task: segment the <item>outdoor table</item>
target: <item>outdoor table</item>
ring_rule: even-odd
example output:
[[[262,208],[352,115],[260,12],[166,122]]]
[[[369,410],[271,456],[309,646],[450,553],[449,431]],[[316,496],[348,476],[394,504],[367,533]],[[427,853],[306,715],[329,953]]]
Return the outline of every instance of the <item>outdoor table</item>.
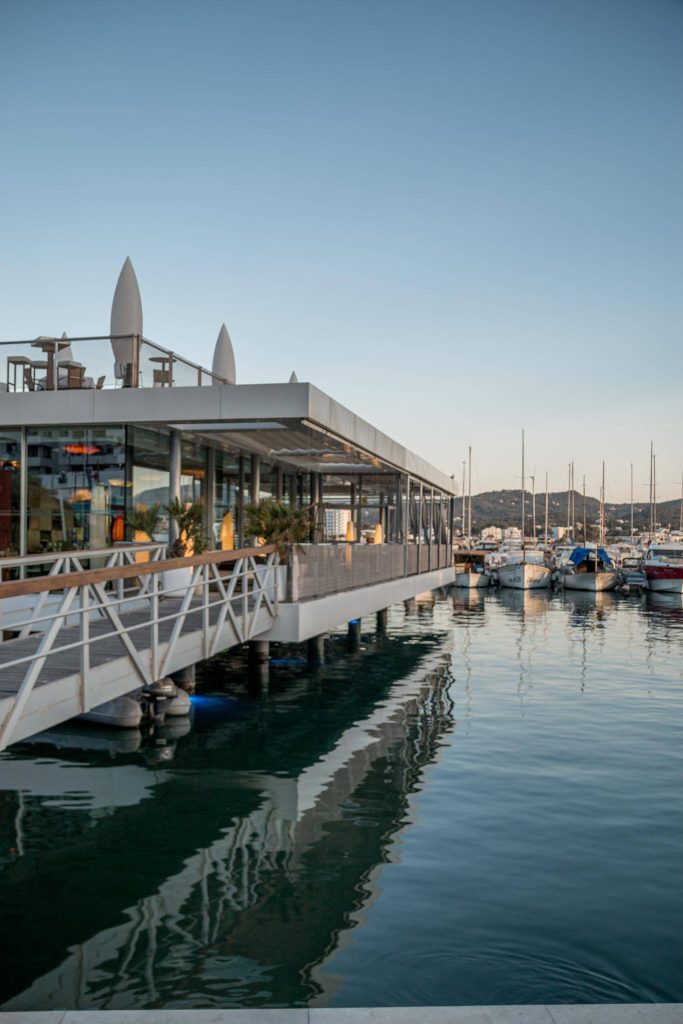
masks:
[[[41,349],[47,356],[46,390],[54,390],[55,386],[55,368],[57,352],[69,346],[71,341],[67,339],[39,339],[31,343],[31,346]]]
[[[149,358],[149,362],[160,364],[160,370],[153,370],[155,384],[157,383],[161,386],[172,386],[171,370],[172,356],[167,355],[154,356]]]

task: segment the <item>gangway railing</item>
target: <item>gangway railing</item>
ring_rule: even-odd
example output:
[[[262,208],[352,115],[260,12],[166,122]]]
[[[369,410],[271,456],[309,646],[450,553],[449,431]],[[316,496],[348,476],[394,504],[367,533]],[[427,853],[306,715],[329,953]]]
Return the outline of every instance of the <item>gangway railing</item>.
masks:
[[[12,626],[18,637],[0,645],[1,690],[16,686],[11,706],[0,725],[0,751],[12,743],[14,731],[37,685],[77,673],[80,699],[78,714],[100,704],[94,679],[100,666],[111,660],[111,641],[117,639],[136,679],[129,689],[154,683],[169,672],[179,640],[188,630],[201,630],[201,658],[209,658],[218,652],[228,626],[234,643],[244,643],[264,629],[262,612],[271,620],[278,616],[278,549],[271,545],[231,551],[214,551],[188,557],[156,560],[140,564],[120,564],[98,569],[53,573],[38,578],[0,583],[0,609],[5,599],[38,594],[38,602],[25,618]],[[55,593],[57,605],[46,611],[42,596]]]

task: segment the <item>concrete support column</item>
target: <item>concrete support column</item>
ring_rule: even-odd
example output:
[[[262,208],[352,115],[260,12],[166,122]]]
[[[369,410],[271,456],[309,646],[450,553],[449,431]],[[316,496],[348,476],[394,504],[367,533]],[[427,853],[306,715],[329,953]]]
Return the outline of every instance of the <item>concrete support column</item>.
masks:
[[[377,610],[376,617],[376,630],[379,635],[385,635],[387,631],[388,621],[388,608]]]
[[[245,456],[239,456],[238,461],[238,482],[237,511],[238,547],[246,547],[246,540],[244,534],[246,473],[245,470]]]
[[[196,666],[192,665],[171,674],[171,678],[176,685],[189,693],[194,693],[196,686]]]
[[[250,500],[252,504],[258,504],[260,497],[260,456],[252,453],[251,458]]]
[[[260,456],[257,454],[252,454],[250,468],[250,504],[257,505],[260,499]],[[247,538],[247,545],[255,546],[258,538],[253,535]]]
[[[253,640],[249,642],[249,660],[250,664],[263,664],[268,662],[270,657],[270,642],[262,640]]]
[[[169,476],[169,499],[171,503],[175,498],[181,499],[181,485],[182,451],[181,444],[182,436],[180,431],[176,430],[170,431]],[[169,537],[170,543],[178,539],[177,523],[170,517],[169,526]]]
[[[350,650],[356,650],[360,646],[361,640],[361,619],[353,620],[348,623],[348,645]]]
[[[250,685],[254,686],[260,690],[267,691],[269,682],[269,671],[270,645],[269,641],[256,640],[249,642],[248,653],[248,675]]]
[[[275,482],[276,492],[275,497],[278,502],[282,502],[284,497],[283,476],[283,472],[282,467],[276,465],[275,474]]]
[[[307,642],[307,661],[310,668],[318,668],[324,666],[325,662],[325,634],[321,634],[311,638]]]
[[[404,605],[406,613],[410,614],[415,613],[416,609],[416,599],[413,597],[404,601]]]
[[[209,546],[211,550],[215,545],[215,541],[213,529],[214,510],[216,494],[216,450],[213,448],[208,448],[207,452],[204,503],[205,533],[209,541]]]

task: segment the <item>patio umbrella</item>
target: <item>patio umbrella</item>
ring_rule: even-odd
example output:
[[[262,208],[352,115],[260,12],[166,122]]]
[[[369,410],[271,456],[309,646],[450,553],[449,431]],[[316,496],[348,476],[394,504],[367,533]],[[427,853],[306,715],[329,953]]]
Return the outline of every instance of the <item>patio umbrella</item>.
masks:
[[[236,373],[234,353],[230,337],[225,324],[223,324],[219,332],[215,347],[212,366],[212,372],[217,376],[222,378],[232,385],[236,382]]]
[[[132,335],[143,336],[143,318],[140,291],[134,269],[130,258],[126,258],[119,276],[112,304],[110,330],[111,336],[122,335],[132,336],[115,339],[111,343],[115,360],[115,377],[126,378],[126,367],[135,362],[135,341]]]

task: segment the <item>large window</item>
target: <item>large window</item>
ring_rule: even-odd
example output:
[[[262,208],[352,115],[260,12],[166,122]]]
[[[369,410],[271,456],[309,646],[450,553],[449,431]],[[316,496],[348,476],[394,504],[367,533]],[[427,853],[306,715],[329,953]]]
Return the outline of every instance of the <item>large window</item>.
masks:
[[[240,459],[238,455],[229,452],[217,451],[215,457],[216,472],[215,481],[214,504],[212,519],[213,546],[220,547],[221,541],[221,530],[226,514],[230,513],[232,517],[232,523],[234,542],[238,541],[238,536],[240,513],[240,492],[239,488],[240,472]]]
[[[131,427],[128,432],[129,448],[129,463],[131,467],[131,497],[130,508],[134,510],[144,510],[156,505],[160,506],[157,528],[154,533],[154,539],[160,541],[168,540],[168,516],[163,507],[169,503],[170,474],[169,469],[169,433],[147,428]]]
[[[21,482],[20,447],[20,433],[4,432],[0,434],[0,557],[20,553],[20,504]]]
[[[71,549],[94,549],[110,546],[115,523],[122,523],[125,514],[126,494],[124,427],[77,428],[54,427],[27,430],[27,550],[28,554]]]
[[[206,466],[206,457],[207,451],[206,447],[188,439],[183,438],[181,444],[181,475],[180,488],[181,500],[185,502],[192,502],[201,501],[205,494]]]

